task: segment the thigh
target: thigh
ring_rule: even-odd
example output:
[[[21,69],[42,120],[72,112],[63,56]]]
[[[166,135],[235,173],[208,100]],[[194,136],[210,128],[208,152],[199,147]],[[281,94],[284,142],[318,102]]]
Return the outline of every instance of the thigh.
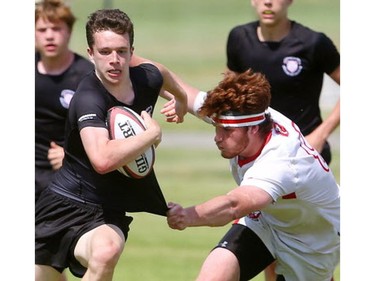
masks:
[[[274,258],[266,246],[256,233],[244,225],[234,224],[218,244],[217,248],[223,248],[232,252],[236,258],[237,258],[240,270],[240,280],[249,280],[257,275],[265,269],[270,264],[275,260]]]
[[[43,265],[35,265],[35,280],[38,281],[56,281],[60,280],[61,276],[61,273],[52,267]]]
[[[196,281],[225,280],[230,281],[239,280],[240,274],[240,269],[237,258],[232,252],[222,248],[214,248],[208,256],[204,262],[202,266],[198,277]]]
[[[125,240],[124,234],[120,228],[114,225],[110,224],[105,224],[97,227],[89,231],[80,237],[75,247],[74,252],[75,257],[83,266],[87,267],[89,259],[91,258],[92,254],[95,249],[106,248],[106,247],[115,245],[119,250],[119,252],[122,252],[124,246]]]

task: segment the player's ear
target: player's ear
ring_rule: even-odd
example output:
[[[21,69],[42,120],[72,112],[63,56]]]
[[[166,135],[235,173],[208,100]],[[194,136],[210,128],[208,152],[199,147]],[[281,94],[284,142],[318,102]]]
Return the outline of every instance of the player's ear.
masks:
[[[89,47],[88,46],[87,51],[88,55],[91,62],[94,63],[93,56],[93,50]]]
[[[259,130],[259,125],[254,125],[256,126],[248,126],[248,130],[247,132],[252,135],[256,134]]]

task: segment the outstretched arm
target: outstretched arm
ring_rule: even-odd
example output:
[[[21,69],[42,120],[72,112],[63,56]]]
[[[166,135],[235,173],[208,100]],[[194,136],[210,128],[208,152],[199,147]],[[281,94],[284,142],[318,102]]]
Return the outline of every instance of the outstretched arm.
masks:
[[[137,55],[133,54],[131,61],[130,66],[133,67],[137,66],[143,63],[150,63],[154,65],[158,68],[161,73],[163,77],[163,83],[160,95],[164,98],[169,100],[173,100],[173,109],[163,113],[167,118],[167,122],[173,122],[180,123],[184,121],[184,117],[188,110],[188,100],[187,95],[184,89],[175,78],[178,78],[172,72],[163,65],[157,62],[146,59]]]
[[[186,208],[184,208],[178,204],[172,203],[168,203],[169,210],[167,213],[167,222],[172,229],[184,230],[186,227],[201,226],[222,226],[236,219],[240,218],[253,211],[262,209],[272,203],[273,201],[272,197],[265,191],[255,186],[241,186],[234,189],[227,194],[215,197],[201,204],[200,204]]]

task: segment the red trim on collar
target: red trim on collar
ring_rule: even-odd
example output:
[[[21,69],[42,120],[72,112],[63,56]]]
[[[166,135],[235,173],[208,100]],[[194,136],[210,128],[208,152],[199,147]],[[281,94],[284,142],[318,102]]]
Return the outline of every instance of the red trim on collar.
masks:
[[[295,192],[282,196],[282,199],[296,199],[297,197]]]
[[[247,158],[239,159],[239,157],[237,161],[239,166],[241,167],[250,162],[254,161],[261,153],[264,147],[269,141],[271,139],[272,133],[273,132],[269,132],[269,134],[267,135],[263,144],[257,152],[252,156]]]

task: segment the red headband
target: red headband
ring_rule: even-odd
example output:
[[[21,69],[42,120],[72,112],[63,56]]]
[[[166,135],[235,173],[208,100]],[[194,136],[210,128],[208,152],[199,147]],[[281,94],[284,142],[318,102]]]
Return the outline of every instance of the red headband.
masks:
[[[236,115],[232,113],[234,112],[227,112],[213,118],[213,119],[217,126],[226,127],[241,127],[252,126],[257,125],[261,123],[266,119],[265,114],[265,112],[256,114],[246,115]]]

